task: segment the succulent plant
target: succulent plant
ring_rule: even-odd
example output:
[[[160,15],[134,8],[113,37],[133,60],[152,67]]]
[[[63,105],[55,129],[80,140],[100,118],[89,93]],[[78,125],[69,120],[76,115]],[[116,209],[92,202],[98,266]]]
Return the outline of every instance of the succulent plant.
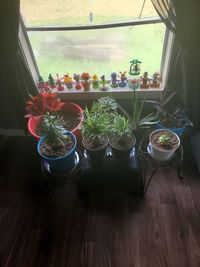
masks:
[[[126,141],[128,136],[129,138],[132,134],[132,126],[127,118],[122,115],[118,114],[116,114],[112,123],[112,127],[109,130],[109,134],[118,138],[120,144],[121,142],[122,146]]]
[[[99,101],[94,102],[91,109],[91,112],[98,112],[109,113],[107,112],[111,113],[115,113],[116,112],[118,107],[118,103],[113,98],[108,96],[109,97],[102,97],[97,100]]]
[[[101,139],[103,135],[105,136],[107,132],[108,126],[110,122],[110,119],[108,115],[106,114],[99,112],[101,113],[94,113],[88,110],[88,108],[86,108],[84,113],[84,117],[85,116],[83,125],[82,130],[83,137],[86,138],[92,142],[93,142],[94,146],[96,145],[97,146],[101,143]]]
[[[59,115],[55,114],[50,114],[48,111],[47,114],[44,115],[43,122],[43,130],[45,133],[45,139],[46,143],[47,143],[53,147],[65,146],[66,144],[66,137],[64,134],[64,133],[66,130],[62,125],[61,119]]]
[[[173,147],[173,143],[170,138],[167,134],[162,134],[164,135],[160,135],[158,139],[158,144],[169,149]]]

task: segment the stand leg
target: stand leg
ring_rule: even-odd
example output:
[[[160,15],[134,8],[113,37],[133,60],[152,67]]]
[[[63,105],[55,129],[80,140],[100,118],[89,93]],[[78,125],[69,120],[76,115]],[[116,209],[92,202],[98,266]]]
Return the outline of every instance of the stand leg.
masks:
[[[144,185],[143,196],[144,196],[147,190],[152,179],[156,172],[157,168],[154,168],[154,169],[151,174],[146,185]]]
[[[157,170],[157,167],[154,167],[154,168],[147,182],[147,176],[148,162],[148,158],[143,158],[145,162],[144,172],[143,179],[143,189],[142,196],[143,198],[148,188],[151,181]]]
[[[185,178],[180,174],[181,172],[183,160],[183,148],[181,144],[179,148],[180,155],[180,159],[178,163],[177,174],[177,176],[180,177],[178,178],[182,180]]]

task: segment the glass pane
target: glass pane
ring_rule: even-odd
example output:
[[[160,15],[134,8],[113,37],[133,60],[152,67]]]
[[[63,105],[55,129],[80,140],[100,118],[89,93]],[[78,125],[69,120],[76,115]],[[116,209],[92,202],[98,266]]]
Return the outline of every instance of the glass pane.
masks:
[[[28,0],[21,0],[21,12],[24,18],[25,24],[28,26],[64,26],[75,25],[96,24],[116,21],[123,20],[128,20],[136,18],[139,16],[143,5],[143,0],[100,0],[75,0],[71,1],[61,0],[36,0],[32,1]],[[142,15],[142,17],[157,16],[157,14],[150,0],[146,0]]]
[[[165,29],[164,24],[151,24],[153,25],[148,25],[97,30],[58,32],[29,32],[30,39],[39,68],[41,74],[46,80],[50,72],[55,78],[57,73],[62,77],[64,74],[68,73],[72,75],[75,73],[89,72],[91,75],[95,73],[99,75],[105,75],[108,80],[112,72],[126,71],[128,72],[130,64],[128,63],[134,58],[142,61],[141,68],[141,73],[147,71],[151,76],[154,71],[159,71],[160,67]]]

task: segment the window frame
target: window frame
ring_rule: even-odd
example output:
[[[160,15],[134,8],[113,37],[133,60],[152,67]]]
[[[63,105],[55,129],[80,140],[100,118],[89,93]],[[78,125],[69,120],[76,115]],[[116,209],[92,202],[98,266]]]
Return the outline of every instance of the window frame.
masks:
[[[31,73],[36,85],[40,74],[39,70],[27,32],[30,31],[64,31],[85,30],[102,29],[120,27],[131,26],[135,26],[149,24],[162,23],[161,19],[158,17],[140,18],[131,20],[112,23],[91,25],[73,26],[63,26],[61,27],[57,26],[53,27],[51,26],[29,27],[25,25],[22,15],[20,15],[19,35],[19,39],[28,63]],[[171,52],[174,39],[174,35],[166,27],[163,47],[163,51],[161,61],[160,73],[161,79],[161,83],[159,88],[137,89],[136,92],[139,97],[146,96],[152,98],[156,98],[161,97],[163,91],[166,86],[168,75],[171,56]],[[83,100],[86,99],[96,99],[103,96],[111,96],[117,99],[126,99],[130,98],[133,93],[133,89],[129,88],[109,88],[109,90],[104,92],[96,89],[92,89],[88,92],[84,91],[78,91],[74,89],[66,90],[59,93],[61,98],[65,99],[66,98],[70,100],[73,99]]]

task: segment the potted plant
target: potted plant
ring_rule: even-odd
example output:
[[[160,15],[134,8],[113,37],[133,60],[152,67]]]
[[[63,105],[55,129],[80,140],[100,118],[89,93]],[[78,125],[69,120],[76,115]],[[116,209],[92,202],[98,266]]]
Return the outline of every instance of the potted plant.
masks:
[[[107,97],[103,97],[99,98],[95,103],[94,101],[91,108],[91,112],[98,112],[110,114],[116,113],[118,108],[118,104],[112,97],[106,96]]]
[[[152,112],[146,115],[144,115],[144,111],[145,99],[141,100],[137,97],[134,89],[134,92],[132,104],[132,115],[131,122],[133,126],[133,129],[136,131],[140,129],[144,129],[149,128],[158,123],[158,121],[154,113],[155,112]]]
[[[109,142],[113,153],[116,158],[128,158],[130,155],[130,153],[136,142],[136,139],[132,132],[132,126],[127,118],[119,114],[115,114],[111,127],[109,129],[109,135],[110,133]]]
[[[94,113],[90,111],[86,108],[84,114],[84,120],[82,130],[82,137],[83,137],[82,141],[83,145],[91,159],[100,159],[104,157],[105,155],[108,142],[107,130],[110,120],[109,116],[108,115],[107,117],[105,113],[98,112],[100,113]]]
[[[49,113],[44,115],[44,127],[46,127],[45,135],[39,140],[37,147],[38,152],[42,158],[42,159],[46,161],[49,165],[50,172],[54,174],[57,173],[61,173],[72,170],[75,165],[75,156],[77,141],[75,135],[69,131],[64,128],[60,122],[60,119],[57,114],[53,115]]]
[[[159,129],[155,130],[150,134],[149,139],[148,151],[152,158],[159,161],[166,161],[172,158],[172,157],[179,146],[180,144],[180,140],[177,134],[170,130],[166,129]]]
[[[82,108],[78,105],[74,103],[68,102],[67,101],[63,102],[58,98],[56,93],[44,92],[46,93],[40,93],[35,96],[30,96],[31,99],[26,103],[26,108],[27,114],[24,116],[29,119],[28,122],[28,130],[36,139],[40,139],[44,133],[39,130],[42,128],[44,114],[45,115],[48,112],[62,114],[63,118],[64,127],[68,130],[75,134],[79,142],[81,137],[80,130],[83,120],[83,112]]]
[[[166,128],[171,130],[175,132],[179,137],[183,134],[187,126],[193,126],[192,122],[189,119],[187,115],[183,106],[179,105],[177,105],[177,101],[175,101],[177,96],[177,91],[171,90],[170,91],[168,87],[166,87],[163,92],[162,97],[158,100],[149,100],[148,103],[149,103],[156,107],[157,111],[157,118],[159,119],[159,123],[155,124],[155,128],[160,129]]]
[[[159,122],[159,121],[156,116],[156,110],[155,108],[155,112],[149,112],[149,110],[146,116],[145,111],[144,109],[146,104],[146,99],[140,100],[136,95],[135,88],[133,92],[132,109],[132,113],[131,115],[128,113],[126,111],[123,107],[119,105],[119,108],[122,114],[127,118],[128,118],[130,123],[131,123],[134,134],[135,136],[136,134],[136,140],[138,141],[143,137],[144,131],[145,130],[150,128]]]

